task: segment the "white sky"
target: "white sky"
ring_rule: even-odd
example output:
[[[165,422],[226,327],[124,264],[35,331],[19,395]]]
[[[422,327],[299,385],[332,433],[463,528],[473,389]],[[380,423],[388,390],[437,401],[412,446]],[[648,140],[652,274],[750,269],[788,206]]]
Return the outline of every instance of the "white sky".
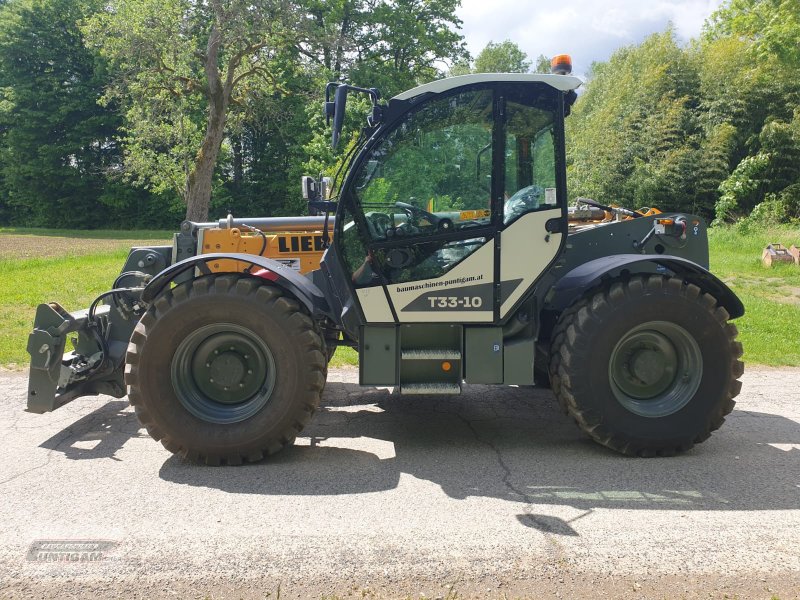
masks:
[[[575,75],[583,76],[592,62],[607,60],[614,50],[622,46],[639,43],[649,34],[663,30],[671,20],[683,42],[700,34],[704,20],[721,4],[723,0],[551,0],[546,2],[539,0],[462,0],[462,6],[457,12],[463,23],[462,30],[470,53],[475,57],[489,41],[500,42],[508,38],[517,44],[533,61],[541,54],[548,56],[564,53],[572,55]]]

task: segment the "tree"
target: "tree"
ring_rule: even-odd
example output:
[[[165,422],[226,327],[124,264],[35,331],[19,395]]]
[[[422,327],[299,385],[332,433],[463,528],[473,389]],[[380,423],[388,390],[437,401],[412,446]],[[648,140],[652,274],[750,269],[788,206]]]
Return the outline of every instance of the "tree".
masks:
[[[709,215],[715,214],[721,184],[729,175],[731,168],[731,157],[735,150],[737,132],[735,127],[729,123],[722,123],[709,130],[701,143],[697,168],[697,179],[695,193],[695,205],[692,210],[693,213]]]
[[[310,9],[317,32],[327,35],[327,48],[322,42],[304,43],[302,52],[320,71],[312,101],[307,107],[308,125],[303,133],[312,132],[303,149],[307,158],[301,166],[304,173],[335,175],[344,167],[344,159],[353,148],[361,130],[369,104],[363,96],[351,95],[348,101],[343,138],[335,152],[330,147],[330,133],[320,112],[317,91],[330,78],[348,81],[356,85],[378,89],[385,99],[407,89],[443,76],[441,66],[450,64],[452,69],[468,69],[469,57],[458,29],[461,23],[455,12],[459,2],[455,0],[350,0],[346,11],[339,7],[338,0]],[[331,59],[342,47],[341,71],[330,72]]]
[[[800,214],[800,99],[800,65],[789,53],[767,51],[770,36],[789,35],[782,28],[798,15],[775,21],[799,0],[731,0],[707,24],[703,38],[683,47],[676,44],[672,30],[648,37],[641,45],[619,49],[607,63],[592,64],[592,74],[567,123],[570,194],[594,196],[635,207],[655,205],[665,210],[688,210],[722,222],[740,220],[774,222]]]
[[[526,73],[530,70],[531,62],[528,58],[525,52],[522,51],[517,44],[509,40],[502,41],[504,42],[497,43],[490,41],[487,45],[478,55],[475,60],[475,72],[482,73],[499,73],[503,72]]]
[[[239,107],[236,121],[229,129],[226,155],[220,162],[220,175],[225,182],[223,190],[218,190],[212,202],[212,209],[234,210],[235,214],[266,215],[298,214],[304,207],[299,192],[300,175],[304,174],[302,166],[307,157],[304,148],[314,133],[308,124],[307,110],[321,115],[320,98],[324,83],[300,62],[287,60],[281,69],[284,93],[270,93],[269,85],[254,89],[244,105]],[[319,129],[323,129],[324,121],[320,120]]]
[[[760,206],[763,218],[774,218],[776,214],[784,216],[797,216],[797,193],[800,185],[800,140],[795,139],[791,124],[776,120],[771,120],[765,124],[759,136],[761,148],[758,153],[744,158],[720,186],[721,195],[717,207],[717,222],[733,221],[749,214]]]
[[[357,54],[348,74],[350,80],[359,85],[378,88],[388,97],[404,90],[429,81],[441,76],[439,64],[454,64],[468,56],[462,36],[458,31],[462,23],[455,13],[461,0],[365,0],[366,17],[362,20],[363,28],[358,34],[355,47]]]
[[[640,46],[623,48],[615,52],[608,63],[597,63],[592,66],[592,77],[567,122],[570,193],[574,196],[587,196],[632,207],[657,206],[663,210],[688,210],[696,205],[695,192],[697,150],[701,133],[695,110],[698,103],[699,80],[697,70],[687,53],[677,45],[672,29],[650,36]]]
[[[448,77],[467,75],[473,73],[472,68],[468,59],[464,58],[454,63],[450,68],[447,73]]]
[[[716,222],[733,221],[745,217],[761,205],[754,218],[772,221],[779,215],[796,216],[793,187],[800,177],[797,167],[798,136],[793,131],[800,91],[800,63],[783,50],[769,49],[769,39],[774,39],[775,31],[797,18],[784,15],[789,3],[782,0],[765,2],[730,2],[712,16],[697,50],[697,56],[701,77],[701,120],[711,143],[710,154],[714,154],[714,141],[720,131],[724,132],[727,168],[717,187]],[[800,27],[791,25],[796,34],[800,36]],[[714,182],[709,179],[707,189]],[[718,171],[713,179],[719,179]]]
[[[306,0],[304,6],[309,16],[308,35],[300,46],[301,53],[315,64],[324,68],[334,80],[339,80],[347,72],[357,56],[356,52],[361,34],[370,17],[363,0]]]
[[[112,109],[100,107],[96,102],[108,80],[103,62],[94,52],[85,48],[76,23],[98,9],[102,3],[98,0],[18,0],[3,7],[0,13],[0,162],[8,219],[28,225],[82,227],[109,224],[112,203],[120,213],[144,199],[113,177],[121,163],[121,151],[114,141],[120,121]]]
[[[96,45],[115,69],[115,77],[105,96],[106,102],[118,101],[123,108],[126,121],[126,165],[136,181],[158,191],[174,190],[186,201],[186,219],[202,221],[207,219],[217,161],[233,107],[242,104],[251,92],[253,80],[260,78],[276,90],[281,89],[281,74],[272,68],[276,57],[287,52],[294,53],[300,39],[297,24],[303,22],[296,7],[287,0],[211,0],[204,2],[189,0],[110,0],[103,11],[89,18],[84,30],[91,44]]]
[[[755,54],[762,57],[776,57],[787,66],[800,67],[800,0],[731,0],[712,15],[706,28],[706,33],[708,37],[740,36],[753,42],[752,48]]]
[[[551,73],[551,59],[544,55],[539,55],[536,60],[534,71],[535,73],[539,73],[546,74]]]

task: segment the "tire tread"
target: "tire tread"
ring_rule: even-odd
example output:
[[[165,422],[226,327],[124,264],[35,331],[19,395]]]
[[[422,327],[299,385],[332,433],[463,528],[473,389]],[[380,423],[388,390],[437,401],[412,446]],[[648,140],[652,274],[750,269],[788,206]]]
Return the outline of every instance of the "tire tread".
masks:
[[[288,297],[279,289],[253,277],[233,274],[205,276],[164,292],[151,306],[134,329],[126,356],[125,378],[129,399],[139,421],[153,439],[160,442],[165,449],[189,461],[215,465],[238,465],[248,462],[257,462],[293,443],[296,436],[307,425],[320,403],[327,373],[326,351],[324,339],[319,329],[300,303]],[[157,422],[143,398],[139,376],[139,362],[153,326],[168,312],[182,310],[182,305],[194,298],[210,294],[233,294],[252,298],[257,302],[279,312],[292,331],[292,338],[300,345],[305,357],[306,379],[309,383],[304,389],[304,397],[296,402],[295,417],[288,429],[261,441],[261,447],[236,449],[223,452],[207,452],[202,448],[190,448],[175,439]]]
[[[681,279],[655,275],[634,277],[627,281],[616,281],[598,291],[590,292],[567,308],[561,315],[553,331],[549,366],[552,388],[562,408],[590,438],[601,444],[626,455],[643,457],[658,456],[670,456],[687,451],[697,444],[708,439],[713,431],[717,430],[734,407],[734,399],[741,390],[740,378],[744,371],[744,363],[739,359],[742,355],[742,344],[736,340],[738,331],[735,325],[728,322],[729,315],[713,295],[703,292],[698,286],[684,283]],[[581,406],[573,391],[573,377],[580,377],[580,365],[573,365],[575,349],[581,342],[588,324],[598,319],[601,323],[603,313],[628,297],[652,293],[677,295],[696,303],[709,312],[714,319],[721,324],[727,338],[732,359],[731,374],[722,398],[708,417],[700,433],[690,439],[680,440],[676,443],[656,447],[631,439],[619,432],[614,431],[600,416]]]

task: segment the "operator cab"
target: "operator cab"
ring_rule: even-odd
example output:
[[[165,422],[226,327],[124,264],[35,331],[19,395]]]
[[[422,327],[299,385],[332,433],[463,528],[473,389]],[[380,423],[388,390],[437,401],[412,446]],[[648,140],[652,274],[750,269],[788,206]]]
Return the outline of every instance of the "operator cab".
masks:
[[[353,160],[339,195],[333,246],[323,261],[330,270],[341,271],[349,289],[342,290],[357,310],[359,324],[437,321],[496,323],[508,316],[560,252],[565,239],[567,211],[563,120],[581,80],[565,75],[525,74],[476,74],[435,81],[395,96],[377,112],[381,120],[368,130],[369,137]]]

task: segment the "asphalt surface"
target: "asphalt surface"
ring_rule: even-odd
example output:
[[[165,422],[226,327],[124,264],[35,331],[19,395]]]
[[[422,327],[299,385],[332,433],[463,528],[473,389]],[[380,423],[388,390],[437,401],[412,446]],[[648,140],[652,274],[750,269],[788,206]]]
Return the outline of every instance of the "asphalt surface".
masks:
[[[505,597],[800,598],[800,370],[748,370],[737,407],[721,430],[688,454],[670,459],[623,458],[589,441],[557,408],[550,392],[528,388],[468,386],[462,396],[448,399],[395,397],[386,389],[358,388],[354,370],[332,370],[321,410],[294,447],[258,465],[218,468],[189,465],[174,457],[144,433],[126,402],[105,397],[80,399],[47,416],[24,413],[26,374],[0,372],[0,429],[4,459],[0,464],[0,597],[195,597],[199,598],[382,597]],[[74,543],[100,543],[89,555]]]

